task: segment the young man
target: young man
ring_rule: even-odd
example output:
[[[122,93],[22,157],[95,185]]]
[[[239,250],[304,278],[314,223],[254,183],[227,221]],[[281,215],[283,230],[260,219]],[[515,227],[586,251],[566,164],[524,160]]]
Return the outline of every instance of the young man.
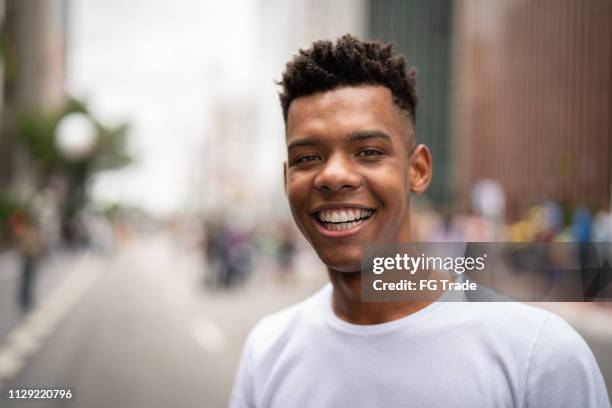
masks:
[[[433,160],[426,146],[415,144],[416,75],[390,45],[361,41],[347,34],[333,43],[320,40],[290,60],[283,75],[281,101],[285,120],[288,159],[284,167],[287,197],[296,224],[327,267],[331,283],[307,300],[266,318],[255,327],[247,339],[230,402],[232,407],[442,407],[610,407],[603,379],[591,351],[579,335],[561,319],[545,311],[517,303],[388,302],[362,303],[360,267],[364,243],[412,242],[409,193],[422,193],[429,185]]]

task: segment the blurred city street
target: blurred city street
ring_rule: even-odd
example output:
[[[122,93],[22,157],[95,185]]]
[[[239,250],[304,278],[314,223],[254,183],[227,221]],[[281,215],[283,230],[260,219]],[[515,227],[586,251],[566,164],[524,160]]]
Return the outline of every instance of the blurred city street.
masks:
[[[258,280],[247,286],[219,292],[201,290],[202,271],[196,258],[173,245],[167,236],[157,236],[128,246],[110,259],[86,253],[73,257],[73,265],[63,264],[64,273],[58,286],[63,286],[62,298],[49,299],[60,295],[57,290],[48,290],[34,313],[53,319],[54,314],[64,315],[46,335],[38,335],[42,317],[33,326],[29,317],[19,322],[8,336],[3,336],[0,348],[0,373],[7,376],[11,368],[6,349],[22,361],[5,383],[0,407],[23,406],[24,401],[7,399],[6,390],[19,388],[64,387],[72,389],[74,397],[71,403],[59,400],[46,402],[45,406],[111,407],[221,407],[226,405],[245,336],[258,319],[305,296],[317,288],[324,277],[319,270],[312,271],[319,277],[292,288]],[[9,344],[16,327],[21,328],[21,344],[15,347]],[[75,299],[68,311],[61,312],[65,298]],[[30,337],[31,348],[24,350],[23,336]],[[79,283],[83,274],[90,276],[86,283]],[[2,296],[3,301],[11,296]]]
[[[572,252],[536,252],[538,264],[521,262],[533,258],[508,256],[515,266],[500,289],[535,288],[565,269],[583,272],[574,302],[534,303],[562,316],[581,333],[593,351],[612,396],[612,297],[601,294],[611,287],[612,249],[612,0],[515,1],[441,0],[431,2],[412,0],[237,0],[222,2],[187,0],[169,8],[166,1],[0,0],[0,408],[28,406],[28,401],[7,398],[9,389],[71,389],[73,399],[37,401],[31,405],[50,407],[226,407],[245,337],[260,318],[309,296],[327,282],[326,270],[295,224],[288,198],[287,116],[279,101],[280,82],[291,58],[314,41],[336,39],[348,33],[366,41],[382,41],[406,57],[406,68],[416,67],[418,103],[414,124],[415,139],[431,150],[432,180],[426,192],[410,195],[412,239],[420,243],[523,243],[555,249],[574,248]],[[364,180],[360,169],[379,169],[369,164],[357,166],[361,151],[348,168]],[[310,194],[321,188],[312,182]]]
[[[188,250],[169,235],[158,233],[148,238],[127,243],[112,257],[86,252],[52,261],[41,273],[38,304],[26,318],[3,315],[3,336],[0,342],[0,373],[5,380],[0,407],[24,407],[24,400],[7,400],[7,389],[61,387],[70,388],[75,396],[70,402],[59,400],[45,402],[45,407],[77,406],[82,407],[219,407],[226,406],[242,345],[249,330],[261,317],[307,296],[324,283],[325,275],[320,268],[300,272],[299,283],[282,283],[264,271],[258,271],[248,284],[222,291],[204,288],[201,261],[195,252]],[[591,322],[573,308],[568,309],[559,304],[554,307],[579,329],[592,348],[608,382],[612,376],[612,356],[609,352],[612,336],[610,316],[605,315],[606,321]],[[52,275],[58,282],[54,288],[48,280]],[[3,292],[2,301],[16,297]],[[7,290],[9,278],[3,280],[2,290]]]

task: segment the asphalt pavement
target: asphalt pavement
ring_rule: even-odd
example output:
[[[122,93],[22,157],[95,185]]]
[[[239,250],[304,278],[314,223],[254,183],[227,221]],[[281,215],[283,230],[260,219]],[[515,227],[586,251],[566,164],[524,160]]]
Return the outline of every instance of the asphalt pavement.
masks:
[[[9,390],[42,388],[71,389],[72,400],[44,400],[44,407],[221,407],[226,406],[245,337],[250,329],[261,317],[292,303],[317,289],[318,284],[302,285],[289,290],[287,286],[260,280],[247,286],[224,291],[207,290],[202,284],[202,265],[196,256],[172,245],[166,236],[132,244],[110,258],[88,253],[73,255],[73,266],[65,267],[57,288],[50,289],[40,302],[35,318],[23,319],[4,340],[4,346],[0,346],[0,381],[4,377],[1,407],[23,407],[28,401],[7,398]]]
[[[22,407],[26,406],[103,408],[110,407],[226,407],[245,336],[261,317],[306,297],[325,282],[324,271],[308,265],[300,269],[297,283],[280,283],[269,272],[263,271],[248,285],[225,291],[212,290],[203,285],[203,265],[198,255],[177,245],[170,236],[161,235],[135,242],[108,256],[86,252],[55,258],[40,276],[37,307],[27,316],[21,316],[13,303],[17,274],[0,280],[0,407]],[[612,335],[610,330],[600,327],[612,321],[605,313],[589,321],[581,310],[561,306],[558,311],[569,316],[570,323],[581,323],[579,329],[594,351],[608,384],[612,391]],[[8,398],[9,389],[71,389],[71,400],[58,399],[33,402]]]

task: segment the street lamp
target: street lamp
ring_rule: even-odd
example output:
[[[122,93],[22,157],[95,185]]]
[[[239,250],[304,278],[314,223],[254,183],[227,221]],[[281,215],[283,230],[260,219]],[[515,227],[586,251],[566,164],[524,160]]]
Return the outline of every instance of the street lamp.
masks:
[[[84,113],[70,113],[62,118],[57,125],[54,136],[55,145],[64,158],[76,164],[64,166],[64,175],[67,185],[62,202],[61,216],[62,234],[64,241],[71,245],[77,245],[83,243],[86,235],[78,220],[79,211],[87,204],[87,191],[86,187],[89,173],[89,164],[87,160],[93,153],[98,137],[97,130],[93,122]]]
[[[55,131],[55,142],[56,146],[59,150],[67,159],[75,161],[81,160],[87,158],[93,151],[98,137],[96,128],[94,124],[88,116],[82,113],[70,113],[62,118],[58,124]]]

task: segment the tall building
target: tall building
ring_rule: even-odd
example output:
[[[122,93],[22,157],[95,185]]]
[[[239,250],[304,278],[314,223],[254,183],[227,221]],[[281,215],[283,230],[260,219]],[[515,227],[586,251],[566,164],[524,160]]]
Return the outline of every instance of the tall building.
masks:
[[[4,80],[6,57],[6,52],[3,46],[0,50],[0,110],[0,116],[3,111],[4,101]],[[6,0],[0,0],[0,33],[5,33],[5,14]],[[2,120],[1,115],[0,118],[0,127],[1,129]]]
[[[394,43],[396,49],[407,57],[408,63],[417,68],[417,85],[419,101],[417,112],[416,128],[417,142],[427,144],[434,158],[433,179],[427,194],[437,206],[443,207],[451,204],[453,189],[451,176],[454,165],[451,142],[451,127],[453,56],[453,18],[454,4],[452,0],[423,1],[419,0],[369,0],[368,35],[370,39]]]
[[[253,146],[254,142],[251,129],[253,121],[253,104],[248,96],[236,97],[232,96],[218,97],[211,113],[211,136],[207,141],[202,157],[206,176],[202,182],[204,186],[202,197],[204,210],[214,211],[243,209],[247,204],[256,205],[257,200],[254,200],[254,191],[255,186],[251,181],[251,174],[253,170]]]
[[[0,136],[0,183],[4,188],[10,186],[22,195],[28,195],[28,191],[34,188],[35,178],[26,156],[16,141],[15,128],[17,118],[23,113],[37,111],[52,111],[61,107],[65,100],[65,53],[67,14],[67,0],[5,0],[5,19],[3,27],[4,53],[4,76],[2,116]]]
[[[466,0],[457,2],[456,115],[456,143],[458,149],[457,176],[463,202],[467,202],[470,187],[480,178],[498,179],[506,192],[510,217],[515,219],[526,207],[547,199],[553,199],[572,206],[581,204],[593,207],[608,207],[610,203],[612,163],[612,3],[608,0],[588,0],[491,1]]]
[[[486,0],[369,0],[369,38],[395,42],[397,48],[418,70],[419,106],[417,113],[417,139],[430,146],[434,159],[434,174],[429,194],[436,206],[469,209],[471,188],[481,179],[495,179],[505,191],[509,218],[514,219],[529,206],[551,198],[571,206],[582,204],[594,207],[610,206],[612,177],[612,3],[608,0]]]

